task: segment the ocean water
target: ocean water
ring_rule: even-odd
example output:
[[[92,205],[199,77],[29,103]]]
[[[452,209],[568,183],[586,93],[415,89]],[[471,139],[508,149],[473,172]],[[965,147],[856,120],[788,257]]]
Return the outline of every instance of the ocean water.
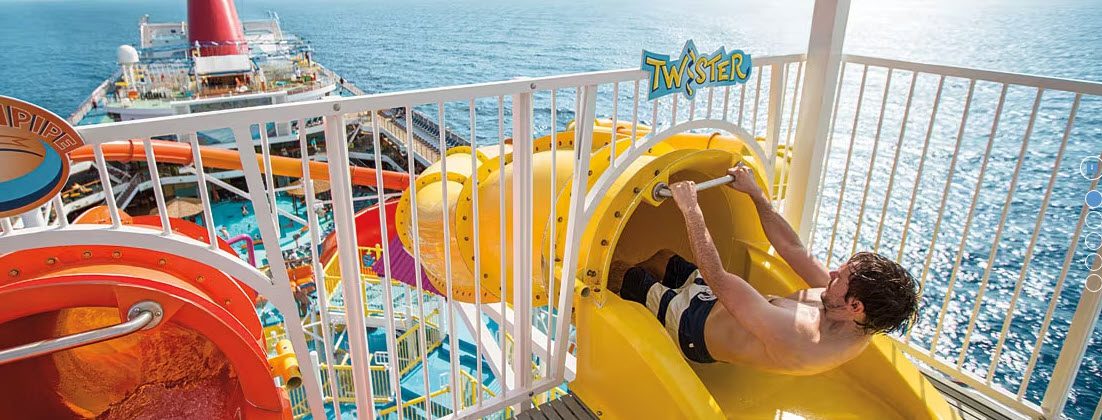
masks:
[[[967,326],[967,319],[986,275],[989,280],[964,366],[985,372],[1019,273],[1061,140],[1072,95],[1046,91],[1040,107],[1042,111],[1021,166],[995,259],[988,258],[1013,176],[1035,90],[1010,88],[982,183],[979,178],[1000,86],[978,82],[952,177],[945,162],[953,158],[968,82],[952,78],[945,82],[942,104],[933,126],[928,125],[937,78],[919,76],[905,136],[895,147],[911,74],[897,71],[892,77],[882,140],[873,142],[887,74],[870,70],[860,116],[853,124],[862,69],[851,65],[847,69],[820,211],[820,220],[838,218],[838,232],[831,246],[831,226],[820,226],[812,246],[834,266],[854,249],[875,249],[876,232],[882,230],[881,252],[899,256],[927,284],[924,315],[911,339],[929,346],[943,301],[948,303],[938,354],[953,358]],[[243,18],[263,18],[269,10],[279,13],[285,30],[311,41],[316,59],[370,93],[638,66],[640,50],[678,52],[686,39],[693,39],[700,49],[739,48],[757,56],[797,53],[806,49],[812,1],[692,1],[680,2],[579,1],[539,2],[530,0],[481,2],[472,0],[351,1],[238,0],[238,9]],[[846,53],[1098,81],[1102,80],[1102,1],[1066,1],[866,0],[853,3],[846,39]],[[137,20],[146,13],[156,22],[184,19],[184,1],[120,0],[22,1],[0,0],[0,59],[8,70],[0,80],[0,94],[22,98],[67,116],[115,67],[115,47],[138,40]],[[1078,161],[1102,153],[1102,124],[1098,97],[1085,97],[1059,168],[1048,208],[994,380],[1016,391],[1065,259],[1072,262],[1026,396],[1039,403],[1087,275],[1084,246],[1067,253],[1088,183],[1078,175]],[[1089,419],[1102,393],[1102,333],[1096,332],[1064,415]],[[914,181],[927,131],[932,131],[925,174],[919,183]],[[898,149],[900,163],[891,194],[887,194],[888,174]],[[841,173],[851,149],[854,168],[848,178]],[[941,203],[946,178],[956,199]],[[935,242],[930,239],[940,214],[945,215]],[[957,285],[946,301],[944,292],[951,278]],[[966,236],[961,227],[970,216],[974,224]],[[914,215],[906,219],[914,190]],[[956,274],[950,270],[958,257],[962,266]],[[867,199],[867,213],[854,211]],[[927,258],[932,268],[922,275]]]

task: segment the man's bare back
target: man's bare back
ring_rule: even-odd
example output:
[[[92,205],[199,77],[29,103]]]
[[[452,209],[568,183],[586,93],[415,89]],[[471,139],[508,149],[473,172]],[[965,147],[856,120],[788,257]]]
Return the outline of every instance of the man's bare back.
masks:
[[[869,336],[849,325],[838,325],[827,319],[820,295],[825,289],[813,288],[798,291],[786,297],[769,297],[769,303],[780,311],[791,313],[795,323],[775,325],[771,327],[784,332],[785,341],[774,344],[768,344],[753,334],[725,309],[719,306],[713,308],[705,325],[705,340],[714,358],[721,361],[750,365],[759,369],[793,375],[812,375],[834,368],[861,353],[869,342]]]

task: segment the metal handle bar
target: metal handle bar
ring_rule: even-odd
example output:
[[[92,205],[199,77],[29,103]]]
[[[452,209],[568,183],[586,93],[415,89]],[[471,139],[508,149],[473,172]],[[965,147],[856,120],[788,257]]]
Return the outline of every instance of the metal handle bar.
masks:
[[[53,338],[30,343],[0,351],[0,365],[61,351],[97,343],[128,335],[140,330],[151,329],[160,323],[163,317],[163,311],[161,305],[152,301],[142,301],[135,304],[129,308],[127,321],[114,325],[61,337]]]
[[[726,175],[722,177],[694,184],[697,192],[727,184],[734,181],[734,177],[730,175]],[[655,200],[662,200],[673,196],[671,191],[667,184],[659,182],[655,187],[652,193]],[[741,162],[736,164],[735,169],[746,166]]]

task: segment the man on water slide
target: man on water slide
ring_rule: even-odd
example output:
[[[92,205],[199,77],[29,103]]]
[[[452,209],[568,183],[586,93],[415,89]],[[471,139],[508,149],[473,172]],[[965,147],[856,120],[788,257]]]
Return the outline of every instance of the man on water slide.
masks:
[[[693,181],[680,182],[671,186],[672,194],[685,219],[695,264],[665,249],[635,267],[615,261],[608,286],[625,299],[641,303],[657,316],[688,359],[702,364],[718,361],[746,364],[769,371],[797,375],[810,375],[833,369],[860,354],[874,334],[901,330],[915,319],[918,303],[914,278],[900,265],[876,253],[858,252],[834,271],[830,271],[807,250],[787,222],[775,211],[747,168],[737,167],[727,171],[734,178],[729,187],[748,195],[753,200],[764,231],[775,250],[810,287],[784,297],[762,295],[741,277],[725,271],[697,201],[697,194]]]

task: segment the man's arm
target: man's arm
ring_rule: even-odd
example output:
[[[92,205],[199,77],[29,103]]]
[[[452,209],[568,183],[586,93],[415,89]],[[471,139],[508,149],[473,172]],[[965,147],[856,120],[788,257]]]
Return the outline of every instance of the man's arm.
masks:
[[[684,216],[695,261],[706,283],[713,291],[724,308],[751,332],[760,337],[770,336],[768,325],[772,324],[767,318],[771,317],[770,312],[775,308],[759,293],[742,278],[725,270],[713,240],[708,230],[701,210],[697,202],[695,187],[692,182],[681,182],[671,186],[674,197]]]
[[[752,172],[748,168],[742,167],[729,169],[728,174],[734,177],[731,187],[748,195],[754,203],[762,227],[770,243],[781,257],[788,263],[790,267],[812,287],[826,287],[830,280],[829,270],[806,249],[798,235],[781,215],[774,210],[770,202],[754,180]]]

